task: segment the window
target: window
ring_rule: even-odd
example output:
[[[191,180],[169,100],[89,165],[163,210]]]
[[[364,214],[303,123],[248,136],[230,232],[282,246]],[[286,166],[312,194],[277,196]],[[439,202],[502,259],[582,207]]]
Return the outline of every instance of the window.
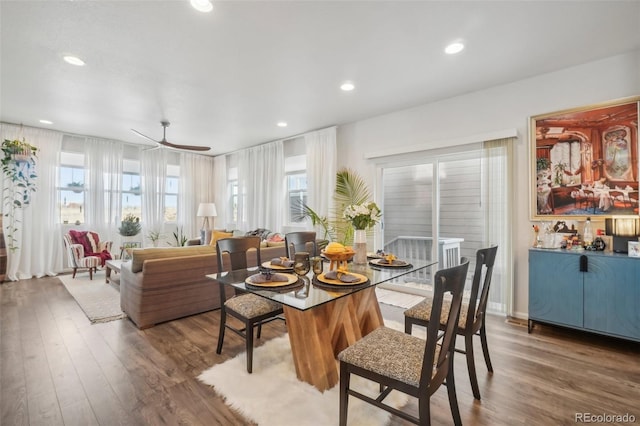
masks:
[[[304,220],[302,215],[303,211],[303,204],[307,204],[307,185],[306,162],[306,155],[297,155],[285,158],[285,167],[287,195],[287,213],[286,222],[290,224],[303,222]]]
[[[165,182],[164,207],[164,222],[177,222],[178,208],[178,198],[179,178],[180,170],[178,165],[167,165],[167,174]]]
[[[140,172],[140,161],[125,159],[123,162],[122,189],[122,217],[131,214],[140,218],[142,210],[141,183]]]
[[[228,169],[228,180],[227,182],[228,188],[230,212],[227,212],[231,218],[230,222],[236,227],[238,226],[238,196],[239,192],[238,187],[238,167],[233,167]]]
[[[302,215],[304,211],[302,206],[307,203],[307,183],[306,172],[298,172],[286,174],[287,182],[288,217],[287,220],[290,223],[298,223],[304,220]]]
[[[489,310],[496,312],[508,312],[508,294],[511,284],[506,254],[509,250],[507,219],[497,224],[496,218],[506,218],[509,208],[508,199],[505,195],[508,172],[508,161],[507,146],[486,142],[453,148],[445,152],[430,151],[412,158],[403,157],[380,165],[382,208],[384,213],[383,244],[382,248],[386,251],[401,255],[438,259],[440,268],[452,266],[458,262],[459,257],[464,256],[471,260],[470,271],[474,270],[476,249],[497,243],[501,248],[498,252],[489,298]],[[426,275],[406,276],[399,285],[421,290],[431,277]],[[467,287],[473,274],[469,273]],[[433,243],[437,235],[437,245]]]
[[[81,224],[85,222],[84,216],[85,204],[85,183],[84,154],[65,152],[60,152],[61,163],[59,169],[59,187],[57,188],[59,193],[59,217],[61,222],[67,224]]]

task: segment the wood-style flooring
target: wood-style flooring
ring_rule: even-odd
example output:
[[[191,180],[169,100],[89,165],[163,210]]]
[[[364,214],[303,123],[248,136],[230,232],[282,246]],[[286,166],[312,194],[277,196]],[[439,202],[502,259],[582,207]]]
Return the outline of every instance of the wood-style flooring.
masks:
[[[216,311],[169,322],[140,332],[128,319],[92,325],[56,277],[0,284],[0,425],[241,425],[250,423],[225,405],[212,389],[194,379],[203,370],[244,351],[244,342],[232,333],[227,333],[222,355],[215,354],[219,315]],[[488,324],[488,338],[495,374],[487,374],[478,340],[476,344],[476,361],[482,401],[475,401],[472,396],[463,355],[456,355],[456,383],[462,420],[465,425],[545,425],[576,424],[576,412],[597,415],[631,415],[640,424],[640,344],[539,325],[528,335],[526,326],[492,316]],[[445,390],[441,388],[432,399],[432,425],[452,424]],[[262,342],[286,332],[285,323],[277,321],[264,327]],[[402,321],[402,309],[382,305],[384,317]],[[407,425],[404,421],[393,417],[391,425]],[[415,412],[416,405],[413,401],[406,409]]]

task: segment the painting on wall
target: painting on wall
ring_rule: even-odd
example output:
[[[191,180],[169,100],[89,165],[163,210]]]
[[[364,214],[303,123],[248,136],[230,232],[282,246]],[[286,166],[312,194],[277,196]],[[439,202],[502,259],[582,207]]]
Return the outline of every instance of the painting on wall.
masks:
[[[638,194],[639,171],[638,146],[638,120],[640,104],[640,97],[635,97],[534,116],[530,118],[531,220],[551,220],[557,217],[581,220],[591,216],[603,217],[638,216],[639,199]]]

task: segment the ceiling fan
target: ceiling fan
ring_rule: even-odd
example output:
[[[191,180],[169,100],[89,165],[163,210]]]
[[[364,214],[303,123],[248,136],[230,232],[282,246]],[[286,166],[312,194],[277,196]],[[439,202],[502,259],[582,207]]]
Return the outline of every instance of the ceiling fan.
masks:
[[[160,146],[164,146],[175,149],[180,149],[196,151],[207,151],[212,148],[206,146],[188,145],[175,144],[167,141],[166,138],[166,128],[170,125],[170,121],[162,120],[161,124],[163,128],[163,138],[159,141],[152,138],[134,129],[130,129],[138,135],[151,141],[156,142]]]

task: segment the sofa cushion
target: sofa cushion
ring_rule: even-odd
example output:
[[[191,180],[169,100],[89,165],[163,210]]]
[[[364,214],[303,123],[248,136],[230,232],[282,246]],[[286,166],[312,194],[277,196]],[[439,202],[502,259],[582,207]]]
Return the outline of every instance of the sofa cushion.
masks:
[[[172,247],[155,248],[133,249],[132,262],[131,268],[133,273],[142,272],[144,261],[151,259],[173,258],[206,254],[215,254],[215,248],[208,245],[202,245],[198,246]]]
[[[233,237],[233,232],[228,232],[215,230],[213,231],[212,232],[212,237],[210,242],[210,246],[211,246],[215,249],[217,241],[218,240],[220,239]]]

